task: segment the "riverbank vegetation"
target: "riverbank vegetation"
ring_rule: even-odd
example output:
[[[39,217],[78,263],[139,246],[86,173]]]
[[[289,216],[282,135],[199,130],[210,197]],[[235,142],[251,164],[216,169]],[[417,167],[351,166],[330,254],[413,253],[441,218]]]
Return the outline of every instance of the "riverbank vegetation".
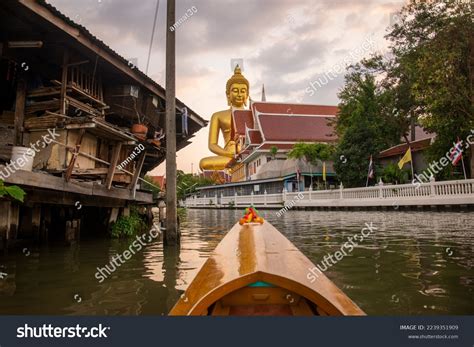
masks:
[[[474,25],[472,20],[473,8],[468,2],[444,0],[433,2],[412,1],[397,14],[398,22],[393,24],[385,38],[390,42],[389,52],[385,56],[377,55],[351,66],[345,77],[345,84],[340,93],[340,113],[337,120],[336,129],[340,140],[336,150],[335,161],[335,170],[340,180],[347,187],[361,186],[365,184],[368,162],[371,155],[376,159],[376,155],[382,150],[397,144],[403,139],[408,143],[410,130],[419,125],[429,132],[437,134],[428,151],[427,160],[437,160],[448,152],[458,138],[465,139],[474,127]],[[437,179],[451,178],[453,166],[449,165],[448,169],[438,173]],[[465,154],[466,164],[474,159],[473,149]],[[343,157],[348,160],[338,160]]]
[[[24,197],[26,194],[24,190],[19,187],[14,185],[12,186],[5,186],[4,181],[0,179],[0,198],[7,196],[14,199],[19,201],[22,202],[24,201]]]
[[[130,213],[127,217],[123,215],[119,217],[112,227],[110,232],[112,238],[128,238],[133,237],[138,234],[146,230],[147,226],[145,222],[138,212],[135,208],[131,208]]]
[[[188,195],[195,192],[197,187],[207,186],[212,185],[216,183],[213,179],[209,178],[202,177],[191,174],[187,174],[180,170],[177,170],[177,196],[178,200],[183,200]]]

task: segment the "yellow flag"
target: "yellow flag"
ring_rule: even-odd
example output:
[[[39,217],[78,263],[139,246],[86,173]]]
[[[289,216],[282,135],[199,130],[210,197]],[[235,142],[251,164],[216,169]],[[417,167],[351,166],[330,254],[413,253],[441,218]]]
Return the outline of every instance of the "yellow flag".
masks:
[[[412,161],[411,150],[410,146],[407,151],[403,157],[399,162],[398,165],[401,170],[405,164]]]
[[[322,173],[323,181],[326,181],[326,164],[327,163],[323,162],[323,171]]]

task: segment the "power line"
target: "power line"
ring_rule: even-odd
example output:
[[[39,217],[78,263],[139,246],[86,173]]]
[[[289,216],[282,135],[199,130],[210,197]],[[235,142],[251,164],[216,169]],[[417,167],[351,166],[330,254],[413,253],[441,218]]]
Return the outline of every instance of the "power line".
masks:
[[[154,38],[155,31],[157,18],[158,14],[160,0],[157,0],[157,1],[154,18],[153,25],[152,33],[150,42],[148,55],[146,69],[146,74],[148,74],[149,65],[151,56],[152,49]]]

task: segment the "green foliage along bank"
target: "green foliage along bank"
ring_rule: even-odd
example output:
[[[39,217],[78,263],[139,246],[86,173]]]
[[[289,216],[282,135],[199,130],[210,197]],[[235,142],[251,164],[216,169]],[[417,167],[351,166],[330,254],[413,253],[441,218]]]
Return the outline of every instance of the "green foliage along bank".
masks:
[[[120,216],[117,220],[112,226],[111,231],[111,238],[128,238],[133,237],[138,234],[146,230],[147,226],[145,222],[135,208],[131,208],[130,215],[128,216]]]
[[[0,179],[0,198],[5,197],[3,196],[8,196],[12,198],[21,202],[23,202],[24,201],[24,197],[26,194],[24,190],[17,186],[6,186],[4,185],[4,181]]]

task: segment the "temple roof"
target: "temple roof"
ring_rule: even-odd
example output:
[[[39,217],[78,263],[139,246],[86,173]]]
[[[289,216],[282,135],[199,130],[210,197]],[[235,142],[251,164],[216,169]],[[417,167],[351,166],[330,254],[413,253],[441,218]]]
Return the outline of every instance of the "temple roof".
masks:
[[[232,114],[232,118],[231,137],[234,139],[236,135],[244,136],[246,132],[246,128],[250,129],[254,129],[254,120],[253,115],[251,110],[233,110]]]
[[[408,149],[408,144],[404,143],[392,147],[383,151],[379,153],[379,158],[385,158],[402,155],[406,153]],[[428,137],[423,139],[417,140],[410,143],[411,151],[415,152],[423,150],[427,148],[431,145],[432,138]]]
[[[258,130],[250,130],[249,129],[248,134],[250,140],[250,144],[253,145],[257,145],[261,144],[263,140],[261,134],[262,133]]]
[[[306,104],[277,103],[269,102],[253,102],[251,107],[254,114],[261,113],[271,114],[294,115],[319,115],[336,116],[339,110],[337,106],[314,105]]]
[[[235,140],[245,137],[245,143],[237,156],[246,160],[250,160],[261,151],[268,151],[274,146],[285,152],[292,149],[296,142],[318,142],[323,143],[334,142],[338,139],[335,133],[333,123],[339,110],[336,106],[259,102],[252,102],[249,110],[232,110],[232,124],[231,137]]]
[[[279,114],[258,114],[258,121],[262,132],[262,136],[265,142],[333,142],[337,140],[333,127],[330,123],[330,120],[336,118],[333,116],[309,115],[302,116]]]

